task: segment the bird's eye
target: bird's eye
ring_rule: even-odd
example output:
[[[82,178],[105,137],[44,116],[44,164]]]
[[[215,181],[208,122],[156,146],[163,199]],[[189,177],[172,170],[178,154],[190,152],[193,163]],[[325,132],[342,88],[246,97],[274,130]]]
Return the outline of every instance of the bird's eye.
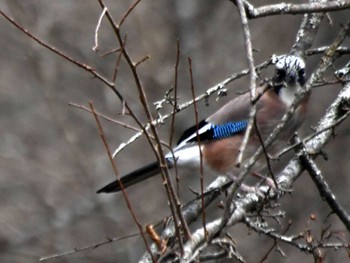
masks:
[[[276,69],[276,73],[275,73],[277,78],[284,78],[286,74],[286,71],[283,69]]]
[[[305,74],[305,69],[300,69],[298,72],[299,77],[300,76],[304,76]]]

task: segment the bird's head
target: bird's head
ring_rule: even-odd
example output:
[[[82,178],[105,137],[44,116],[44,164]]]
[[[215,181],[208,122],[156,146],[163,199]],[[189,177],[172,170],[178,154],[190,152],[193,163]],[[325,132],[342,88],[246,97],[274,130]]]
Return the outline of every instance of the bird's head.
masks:
[[[293,55],[282,55],[280,56],[275,56],[272,58],[272,62],[275,66],[275,72],[274,76],[272,80],[271,86],[276,93],[286,106],[290,106],[294,99],[295,95],[304,85],[306,81],[305,72],[305,63],[303,59],[297,56]]]
[[[297,56],[293,55],[282,55],[273,57],[272,62],[275,66],[276,71],[274,76],[273,81],[274,85],[281,85],[288,86],[298,84],[302,86],[306,83],[305,70],[305,63],[303,59]]]

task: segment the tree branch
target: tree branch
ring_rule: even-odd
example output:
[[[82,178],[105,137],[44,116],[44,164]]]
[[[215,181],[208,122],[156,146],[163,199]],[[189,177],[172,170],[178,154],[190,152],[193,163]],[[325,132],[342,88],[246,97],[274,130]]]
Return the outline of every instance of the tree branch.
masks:
[[[300,160],[304,168],[307,170],[318,189],[321,197],[326,201],[333,211],[333,212],[337,214],[339,218],[350,232],[350,216],[336,199],[335,193],[333,193],[321,172],[312,158],[307,152],[306,148],[303,146],[301,157],[300,155]]]
[[[281,3],[277,4],[273,4],[260,7],[255,7],[247,1],[244,1],[248,16],[250,19],[276,15],[283,15],[288,14],[293,15],[311,13],[315,13],[337,11],[347,9],[350,7],[350,1],[346,0],[342,0],[323,2],[316,2],[301,4]]]

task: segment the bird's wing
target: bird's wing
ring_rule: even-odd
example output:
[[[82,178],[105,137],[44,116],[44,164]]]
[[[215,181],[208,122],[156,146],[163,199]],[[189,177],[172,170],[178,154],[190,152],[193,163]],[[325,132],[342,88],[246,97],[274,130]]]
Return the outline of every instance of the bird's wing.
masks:
[[[217,111],[206,119],[207,123],[218,124],[222,124],[230,122],[234,122],[242,120],[248,120],[249,118],[250,109],[251,105],[250,100],[250,95],[249,93],[245,93],[228,102]],[[260,107],[260,102],[259,105],[258,107]]]
[[[217,140],[226,138],[240,134],[244,132],[248,124],[250,108],[250,94],[246,93],[232,100],[226,104],[215,113],[205,120],[204,120],[193,126],[185,131],[178,141],[176,149],[181,148],[191,143],[195,143],[198,141],[198,137],[201,142],[205,142],[213,140]],[[257,108],[258,110],[263,107],[263,103],[257,102]],[[259,88],[258,90],[259,92],[263,89]]]

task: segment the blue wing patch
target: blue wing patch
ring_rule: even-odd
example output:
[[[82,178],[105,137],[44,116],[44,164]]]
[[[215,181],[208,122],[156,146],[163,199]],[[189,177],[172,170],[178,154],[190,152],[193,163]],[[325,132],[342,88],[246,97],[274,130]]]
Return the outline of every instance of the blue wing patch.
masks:
[[[247,128],[248,122],[247,120],[243,120],[241,121],[233,122],[229,122],[224,124],[214,125],[212,127],[213,135],[212,133],[213,139],[220,139],[227,138],[236,134],[242,133]]]
[[[222,124],[216,124],[218,125],[211,124],[205,121],[201,121],[198,126],[198,131],[199,140],[203,142],[213,140],[217,140],[227,138],[241,133],[245,131],[248,125],[248,120],[240,120],[242,121],[230,122]],[[194,126],[185,131],[185,132],[182,136],[178,142],[178,146],[182,143],[197,142],[198,138],[197,137],[197,127]]]

